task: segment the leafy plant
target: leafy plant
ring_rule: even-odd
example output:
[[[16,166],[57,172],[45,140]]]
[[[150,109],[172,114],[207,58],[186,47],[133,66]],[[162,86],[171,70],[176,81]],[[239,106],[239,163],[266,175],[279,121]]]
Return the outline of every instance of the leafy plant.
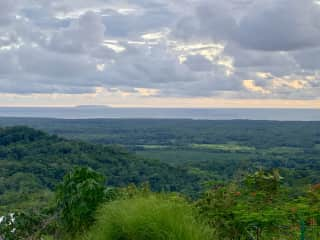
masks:
[[[62,229],[69,234],[73,235],[78,232],[81,232],[88,228],[94,221],[94,213],[100,203],[104,202],[105,196],[105,180],[104,176],[89,168],[82,168],[78,167],[65,176],[62,183],[58,186],[56,194],[58,211]]]
[[[106,204],[97,212],[97,222],[86,236],[77,238],[83,240],[159,240],[169,239],[172,240],[209,240],[213,239],[212,233],[208,226],[197,220],[195,210],[182,199],[178,196],[158,195],[151,194],[151,195],[142,197],[140,196],[129,199],[119,200]]]

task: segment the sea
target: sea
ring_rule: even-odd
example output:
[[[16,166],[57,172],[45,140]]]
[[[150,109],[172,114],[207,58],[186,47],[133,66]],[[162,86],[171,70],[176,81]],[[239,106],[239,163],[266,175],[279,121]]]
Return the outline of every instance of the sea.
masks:
[[[228,108],[213,108],[209,109],[199,108],[118,108],[99,106],[80,106],[78,107],[0,107],[0,117],[42,118],[75,119],[111,119],[166,119],[183,119],[206,120],[233,120],[237,119],[248,120],[262,120],[285,121],[320,121],[320,109],[245,109],[236,108],[232,109]]]

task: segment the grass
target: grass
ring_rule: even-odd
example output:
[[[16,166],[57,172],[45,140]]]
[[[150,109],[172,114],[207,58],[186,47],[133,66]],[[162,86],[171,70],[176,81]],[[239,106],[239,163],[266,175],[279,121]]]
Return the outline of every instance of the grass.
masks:
[[[252,152],[256,150],[255,147],[244,146],[235,144],[191,144],[190,147],[194,149],[209,150],[214,151],[233,152]]]
[[[142,147],[142,148],[147,150],[158,149],[165,149],[170,148],[169,146],[165,145],[139,145],[136,147]]]
[[[315,150],[320,151],[320,144],[316,144],[314,147]]]
[[[303,149],[302,148],[292,147],[273,147],[268,149],[262,150],[262,153],[272,155],[289,155],[303,153]]]
[[[80,238],[82,240],[169,240],[213,240],[210,228],[196,220],[194,209],[185,202],[177,197],[159,196],[152,195],[147,197],[137,197],[132,199],[120,200],[104,205],[97,214],[97,221],[87,236]]]

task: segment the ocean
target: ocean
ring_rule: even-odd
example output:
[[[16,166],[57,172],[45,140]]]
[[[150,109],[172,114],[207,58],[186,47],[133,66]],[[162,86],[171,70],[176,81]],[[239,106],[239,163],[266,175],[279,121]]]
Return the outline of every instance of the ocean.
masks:
[[[237,119],[260,120],[291,121],[320,121],[320,109],[204,109],[182,108],[122,108],[100,107],[0,107],[0,117],[15,117],[50,118],[73,119],[84,119],[107,118],[140,119],[184,119],[207,120],[232,120]]]

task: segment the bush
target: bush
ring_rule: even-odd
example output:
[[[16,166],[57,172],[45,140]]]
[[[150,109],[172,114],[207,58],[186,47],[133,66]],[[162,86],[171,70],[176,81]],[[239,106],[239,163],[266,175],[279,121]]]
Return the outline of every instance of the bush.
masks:
[[[120,200],[109,203],[103,206],[98,212],[97,217],[97,221],[87,236],[80,239],[88,240],[175,240],[201,240],[212,239],[211,233],[208,227],[196,220],[193,208],[182,200],[176,197],[160,196],[151,195],[146,197],[136,197],[132,199]]]
[[[64,231],[71,235],[84,231],[91,225],[94,219],[94,214],[99,204],[101,204],[105,199],[104,187],[105,179],[102,175],[89,168],[84,168],[76,167],[74,170],[65,176],[63,182],[59,186],[56,193],[57,203],[61,225]]]

